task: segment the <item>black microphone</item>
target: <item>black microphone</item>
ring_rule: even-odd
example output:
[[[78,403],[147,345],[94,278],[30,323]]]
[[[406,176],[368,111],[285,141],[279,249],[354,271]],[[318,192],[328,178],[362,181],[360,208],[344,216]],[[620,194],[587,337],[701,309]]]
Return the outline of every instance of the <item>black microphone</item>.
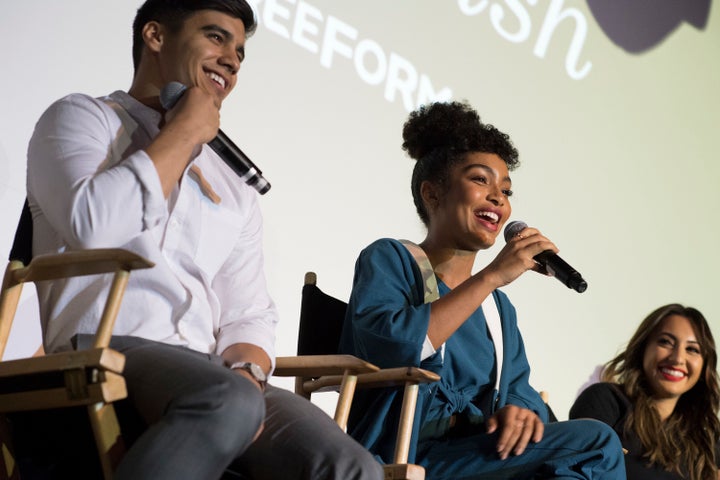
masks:
[[[265,194],[271,187],[270,183],[262,176],[262,172],[255,165],[221,130],[218,130],[217,136],[211,141],[208,144],[227,165],[242,179],[249,185],[253,187],[261,194]],[[187,87],[181,83],[177,82],[169,82],[162,90],[159,97],[162,107],[169,111],[184,93]]]
[[[581,274],[574,269],[566,262],[556,254],[549,249],[533,257],[533,259],[545,268],[549,274],[555,277],[569,288],[573,289],[580,293],[584,292],[587,288],[587,282],[582,278]],[[521,221],[512,221],[505,227],[504,234],[506,242],[520,233],[523,229],[527,228],[527,224]]]

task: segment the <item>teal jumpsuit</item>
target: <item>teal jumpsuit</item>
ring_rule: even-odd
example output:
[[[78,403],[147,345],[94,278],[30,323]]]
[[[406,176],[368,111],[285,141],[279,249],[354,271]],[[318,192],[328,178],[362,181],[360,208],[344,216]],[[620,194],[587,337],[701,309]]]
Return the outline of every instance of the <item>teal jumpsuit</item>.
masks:
[[[548,423],[547,407],[529,383],[530,370],[516,319],[515,310],[505,294],[496,290],[493,294],[501,319],[504,355],[499,389],[495,389],[495,352],[482,309],[477,309],[446,342],[444,347],[425,359],[420,358],[430,318],[430,305],[424,302],[421,273],[413,257],[399,241],[383,238],[369,245],[358,257],[340,348],[341,353],[353,354],[381,367],[418,366],[441,375],[440,382],[420,386],[409,462],[425,466],[427,480],[490,478],[522,479],[526,478],[625,479],[621,445],[615,432],[601,422],[590,420]],[[357,392],[348,427],[348,432],[386,464],[392,461],[397,422],[402,398],[402,389],[382,389]],[[485,434],[484,420],[498,409],[509,404],[533,410],[546,425],[543,439],[538,444],[530,443],[522,454],[501,460],[496,451],[497,433]],[[438,279],[439,295],[445,295],[451,290]],[[455,416],[455,427],[450,427],[450,416]]]

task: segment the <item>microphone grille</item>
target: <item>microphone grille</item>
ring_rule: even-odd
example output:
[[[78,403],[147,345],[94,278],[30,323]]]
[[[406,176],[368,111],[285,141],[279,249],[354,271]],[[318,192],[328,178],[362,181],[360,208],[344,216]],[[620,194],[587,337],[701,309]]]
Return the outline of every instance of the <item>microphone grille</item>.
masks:
[[[162,106],[165,110],[170,110],[177,102],[184,93],[187,88],[186,86],[179,82],[174,81],[169,83],[161,90],[159,98],[160,102]]]
[[[511,222],[507,224],[504,230],[504,237],[506,242],[520,233],[523,229],[527,228],[527,224],[522,221],[517,220]]]

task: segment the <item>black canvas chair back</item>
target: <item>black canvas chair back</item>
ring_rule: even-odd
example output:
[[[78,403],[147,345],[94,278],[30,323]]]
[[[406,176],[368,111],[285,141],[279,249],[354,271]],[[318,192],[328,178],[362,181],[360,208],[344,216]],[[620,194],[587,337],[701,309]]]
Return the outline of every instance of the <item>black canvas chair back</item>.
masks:
[[[32,249],[33,227],[32,217],[30,212],[28,200],[26,198],[24,204],[19,220],[9,257],[9,260],[19,260],[26,266],[32,259]]]
[[[335,391],[339,393],[334,419],[340,428],[346,429],[355,388],[403,388],[403,403],[397,430],[397,438],[393,464],[384,465],[385,478],[396,480],[424,480],[424,468],[407,462],[419,384],[439,381],[439,375],[414,367],[402,367],[383,369],[351,355],[342,355],[337,353],[347,306],[345,302],[326,294],[317,287],[317,275],[313,272],[306,272],[304,280],[298,337],[298,357],[277,357],[274,376],[295,376],[295,393],[310,399],[313,392]]]
[[[307,272],[305,279],[305,283],[302,290],[302,295],[297,354],[302,355],[325,355],[338,353],[338,348],[347,307],[346,303],[323,292],[316,284],[316,275],[312,272]]]

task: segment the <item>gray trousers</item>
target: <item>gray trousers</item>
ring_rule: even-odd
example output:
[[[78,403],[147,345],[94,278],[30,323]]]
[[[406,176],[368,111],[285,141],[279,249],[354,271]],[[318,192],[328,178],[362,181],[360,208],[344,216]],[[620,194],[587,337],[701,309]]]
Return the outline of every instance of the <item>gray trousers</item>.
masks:
[[[124,375],[128,389],[128,398],[118,403],[118,413],[123,433],[136,431],[137,435],[116,471],[115,478],[120,480],[163,479],[213,480],[221,478],[228,467],[249,480],[301,480],[381,480],[383,476],[381,465],[360,445],[342,431],[328,415],[305,399],[291,392],[269,386],[263,395],[252,382],[226,368],[221,357],[133,337],[113,337],[110,346],[126,355]],[[256,441],[251,441],[262,421],[265,429]],[[80,346],[88,340],[79,337]]]

